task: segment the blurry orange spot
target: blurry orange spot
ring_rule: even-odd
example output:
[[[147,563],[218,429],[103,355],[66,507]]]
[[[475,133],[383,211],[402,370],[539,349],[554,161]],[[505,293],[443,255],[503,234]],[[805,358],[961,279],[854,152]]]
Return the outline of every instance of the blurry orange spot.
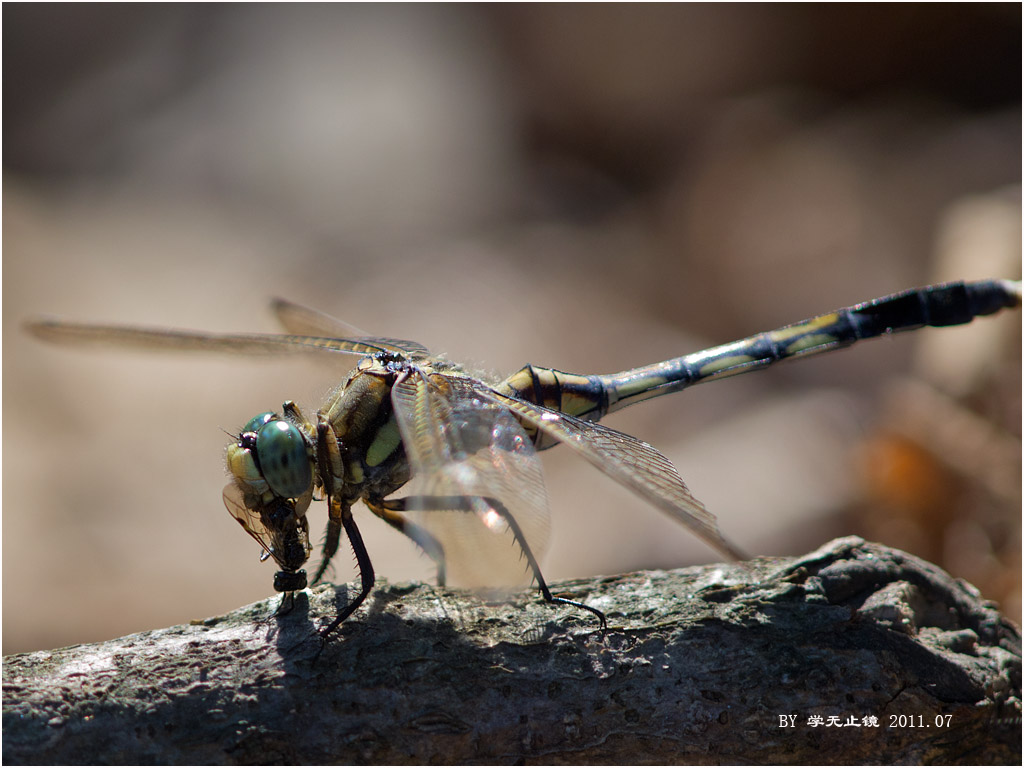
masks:
[[[894,435],[880,434],[869,439],[864,443],[861,453],[866,489],[874,501],[918,515],[926,515],[934,520],[935,509],[945,505],[949,491],[947,475],[927,451],[909,440]]]

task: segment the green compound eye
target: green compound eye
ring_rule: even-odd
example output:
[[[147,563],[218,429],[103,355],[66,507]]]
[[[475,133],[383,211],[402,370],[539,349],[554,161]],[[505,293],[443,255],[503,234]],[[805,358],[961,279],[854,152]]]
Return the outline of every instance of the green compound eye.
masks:
[[[254,417],[248,421],[241,431],[242,433],[249,432],[255,432],[268,422],[276,417],[273,412],[264,412]]]
[[[263,477],[276,495],[287,498],[296,498],[307,492],[312,484],[312,471],[305,442],[299,430],[287,421],[276,419],[267,422],[257,431],[256,452]]]

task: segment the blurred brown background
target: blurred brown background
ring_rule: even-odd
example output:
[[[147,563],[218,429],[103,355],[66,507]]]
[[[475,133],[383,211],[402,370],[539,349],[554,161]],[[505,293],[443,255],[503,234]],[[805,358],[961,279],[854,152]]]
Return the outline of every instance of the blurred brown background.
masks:
[[[502,376],[529,361],[576,372],[610,372],[679,355],[903,288],[954,278],[1020,277],[1021,6],[972,4],[932,6],[490,6],[4,5],[3,385],[3,653],[53,647],[204,618],[269,595],[273,570],[222,507],[224,433],[289,397],[314,408],[347,366],[55,349],[26,338],[18,324],[33,315],[221,330],[274,330],[266,300],[277,294],[321,308],[375,334],[410,338]],[[653,401],[608,420],[666,452],[732,539],[756,554],[802,553],[837,535],[860,534],[935,560],[1020,618],[1020,313],[957,329],[917,332]],[[544,454],[555,527],[545,570],[549,579],[709,561],[715,555],[659,513],[558,449]],[[396,580],[431,576],[424,557],[364,512],[358,516],[379,574]],[[354,579],[349,555],[338,554],[335,579]]]

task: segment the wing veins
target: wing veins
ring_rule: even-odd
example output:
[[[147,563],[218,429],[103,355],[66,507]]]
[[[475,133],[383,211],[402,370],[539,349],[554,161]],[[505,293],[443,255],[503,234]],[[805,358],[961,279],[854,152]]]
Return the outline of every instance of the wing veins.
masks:
[[[395,351],[418,357],[429,356],[429,350],[418,342],[391,338],[370,336],[351,324],[315,309],[281,298],[275,298],[270,305],[282,327],[291,334],[344,339],[372,344],[391,351]]]
[[[469,586],[503,586],[520,583],[531,572],[522,568],[520,548],[510,548],[509,530],[496,520],[496,506],[504,511],[520,529],[536,558],[545,550],[548,537],[548,505],[539,458],[518,420],[505,408],[480,396],[479,386],[474,380],[456,375],[429,373],[414,367],[392,386],[392,402],[414,478],[420,486],[410,498],[460,497],[466,502],[447,511],[461,513],[455,517],[445,516],[443,508],[422,506],[411,509],[415,521],[440,542],[450,565],[449,574],[460,572],[470,577]]]
[[[253,333],[247,334],[220,333],[186,330],[94,324],[83,324],[45,319],[26,322],[26,329],[38,338],[55,343],[82,345],[101,345],[148,351],[187,351],[241,354],[247,355],[316,353],[365,355],[390,350],[391,346],[368,339],[329,338],[298,335]]]
[[[670,460],[650,445],[630,435],[596,423],[582,420],[554,410],[489,390],[480,394],[493,402],[499,403],[548,436],[567,446],[600,470],[633,491],[688,528],[711,547],[732,559],[739,560],[747,559],[747,555],[721,535],[715,516],[690,492]]]

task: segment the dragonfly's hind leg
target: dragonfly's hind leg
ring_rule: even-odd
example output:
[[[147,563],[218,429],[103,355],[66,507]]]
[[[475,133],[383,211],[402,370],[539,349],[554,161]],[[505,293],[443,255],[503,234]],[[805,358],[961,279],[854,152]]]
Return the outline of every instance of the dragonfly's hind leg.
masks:
[[[598,618],[602,630],[606,630],[607,622],[604,612],[580,602],[560,597],[553,596],[543,577],[538,564],[515,518],[499,500],[488,497],[483,498],[505,521],[509,526],[518,544],[526,557],[535,579],[545,601],[550,603],[567,605],[590,612]]]
[[[552,595],[540,570],[539,565],[515,518],[500,501],[492,497],[462,496],[411,496],[386,502],[391,512],[396,513],[407,510],[411,507],[421,510],[435,509],[474,512],[476,507],[474,502],[483,501],[506,522],[528,563],[529,567],[545,601],[554,604],[567,605],[590,612],[597,617],[603,630],[607,625],[606,617],[600,610],[579,602]],[[411,534],[407,534],[416,540],[422,547],[422,543]],[[436,539],[430,537],[436,544]]]
[[[381,501],[377,503],[365,500],[366,505],[374,514],[397,530],[411,539],[431,558],[437,569],[437,584],[441,587],[446,586],[446,561],[443,546],[437,539],[424,528],[409,520],[403,513],[407,511],[406,498]]]

